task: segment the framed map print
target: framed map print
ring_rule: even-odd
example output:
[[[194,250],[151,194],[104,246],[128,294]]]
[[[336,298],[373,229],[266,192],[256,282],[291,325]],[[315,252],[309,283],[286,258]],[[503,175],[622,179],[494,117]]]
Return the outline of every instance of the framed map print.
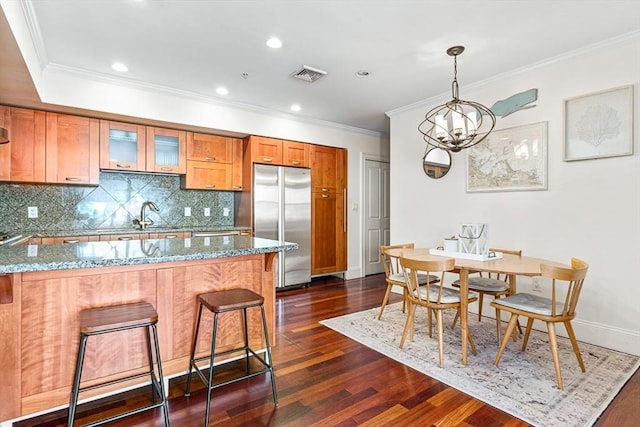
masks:
[[[495,130],[482,142],[466,150],[466,192],[474,192],[547,190],[547,121],[499,130]]]
[[[629,85],[566,100],[564,109],[565,123],[565,141],[564,160],[569,161],[628,155],[633,154],[633,87]]]

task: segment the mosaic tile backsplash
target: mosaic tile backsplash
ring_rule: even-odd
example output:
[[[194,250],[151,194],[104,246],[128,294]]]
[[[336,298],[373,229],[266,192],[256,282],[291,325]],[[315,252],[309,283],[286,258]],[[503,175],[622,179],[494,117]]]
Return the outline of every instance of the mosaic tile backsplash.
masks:
[[[134,218],[139,218],[142,203],[149,201],[155,202],[159,208],[159,213],[146,208],[146,217],[154,220],[154,226],[183,228],[207,226],[234,226],[234,192],[187,190],[180,189],[180,176],[101,172],[99,186],[68,186],[37,184],[14,184],[0,183],[0,231],[38,232],[134,228],[132,222]],[[38,218],[27,218],[27,209],[34,206],[38,208]],[[184,216],[184,207],[191,207],[191,217]],[[210,208],[210,216],[204,216],[204,208]],[[225,209],[228,209],[228,216],[223,216]]]

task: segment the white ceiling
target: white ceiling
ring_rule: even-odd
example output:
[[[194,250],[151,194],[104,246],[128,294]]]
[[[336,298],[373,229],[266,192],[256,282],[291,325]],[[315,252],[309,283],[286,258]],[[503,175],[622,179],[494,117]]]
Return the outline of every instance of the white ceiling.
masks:
[[[424,99],[449,93],[454,61],[445,52],[449,46],[464,45],[467,49],[458,61],[459,96],[464,99],[464,86],[518,69],[624,34],[640,29],[640,0],[588,0],[421,0],[228,0],[25,0],[24,9],[35,24],[32,33],[42,66],[98,78],[107,76],[162,90],[211,98],[213,102],[228,102],[384,133],[389,133],[386,112]],[[290,74],[304,64],[327,71],[327,75],[312,84],[290,78]],[[265,41],[271,36],[278,36],[285,45],[276,51],[265,46]],[[110,68],[114,61],[126,62],[130,72],[121,75]],[[216,95],[215,88],[225,86],[230,92],[225,96]],[[293,113],[288,109],[293,102],[301,105],[301,112]],[[362,79],[354,74],[359,70],[367,70],[371,76]],[[483,100],[489,106],[497,100]]]

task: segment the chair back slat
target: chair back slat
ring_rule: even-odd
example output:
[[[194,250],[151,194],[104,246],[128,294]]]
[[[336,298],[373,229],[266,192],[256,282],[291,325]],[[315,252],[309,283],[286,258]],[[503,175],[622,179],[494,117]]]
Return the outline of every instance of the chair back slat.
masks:
[[[444,258],[437,260],[421,260],[409,259],[401,257],[399,261],[407,284],[409,299],[419,302],[428,302],[430,293],[432,287],[438,287],[438,292],[437,303],[440,304],[442,296],[442,289],[444,285],[444,272],[453,270],[455,265],[455,260],[452,258]],[[418,278],[418,272],[423,272],[428,275],[432,274],[440,276],[440,280],[434,283],[428,280],[422,287],[426,289],[426,293],[421,293]]]
[[[522,250],[511,249],[493,248],[489,248],[489,252],[500,252],[504,254],[515,255],[520,257],[522,254]],[[484,274],[488,274],[488,277],[503,281],[508,282],[508,274],[504,273],[493,272],[493,273],[480,273],[480,276],[484,276]]]
[[[579,298],[589,266],[583,261],[576,258],[572,258],[570,268],[543,264],[541,267],[541,276],[552,279],[552,316],[560,315],[565,316],[574,317]],[[560,281],[567,287],[564,295],[563,312],[557,314],[555,302],[557,298],[556,293],[559,292]]]
[[[388,254],[388,250],[393,249],[413,249],[416,245],[413,243],[404,243],[402,244],[388,245],[384,246],[380,246],[380,250],[381,260],[385,273],[386,278],[393,274],[398,274],[402,271],[400,267],[399,261],[399,257],[391,256]]]

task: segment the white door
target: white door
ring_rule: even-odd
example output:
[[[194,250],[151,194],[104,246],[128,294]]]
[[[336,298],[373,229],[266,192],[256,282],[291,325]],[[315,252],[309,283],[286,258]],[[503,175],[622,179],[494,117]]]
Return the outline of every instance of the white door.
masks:
[[[365,216],[365,224],[364,261],[365,275],[375,274],[383,272],[383,267],[380,260],[379,249],[381,245],[388,245],[390,240],[390,208],[389,195],[390,180],[389,176],[390,168],[389,163],[385,162],[367,159],[365,162],[365,198],[364,202]]]

